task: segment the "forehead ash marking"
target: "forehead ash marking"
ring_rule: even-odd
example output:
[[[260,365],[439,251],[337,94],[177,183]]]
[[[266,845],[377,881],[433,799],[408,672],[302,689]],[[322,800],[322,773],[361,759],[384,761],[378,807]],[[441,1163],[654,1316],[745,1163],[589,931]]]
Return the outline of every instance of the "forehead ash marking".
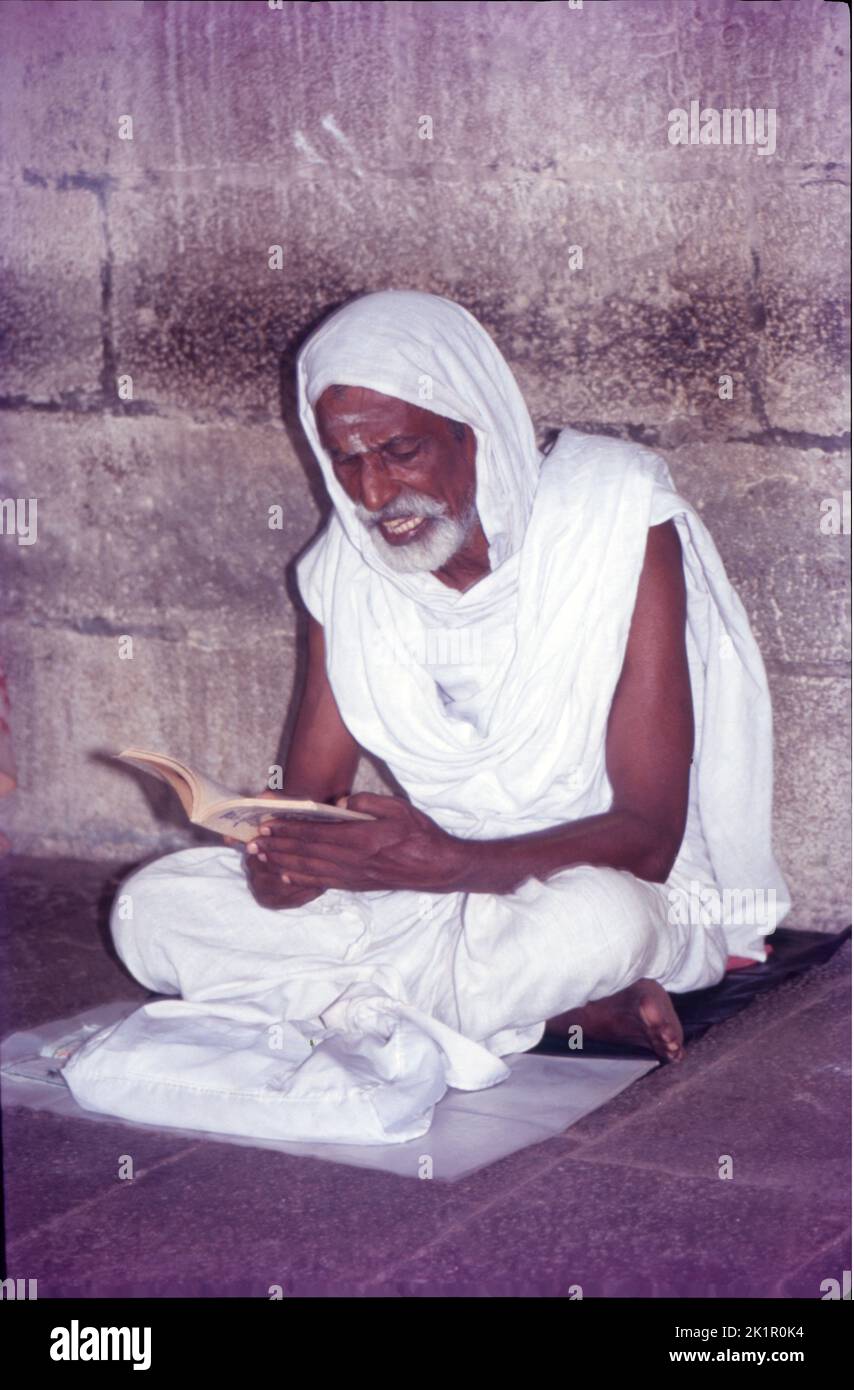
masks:
[[[367,452],[368,447],[365,443],[359,430],[354,430],[348,433],[347,438],[347,445],[351,452]]]

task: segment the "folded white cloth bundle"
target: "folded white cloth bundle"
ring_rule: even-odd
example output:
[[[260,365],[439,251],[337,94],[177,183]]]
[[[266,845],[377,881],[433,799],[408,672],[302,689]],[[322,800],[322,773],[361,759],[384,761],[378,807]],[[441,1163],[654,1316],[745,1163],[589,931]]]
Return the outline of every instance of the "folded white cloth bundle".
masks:
[[[424,1133],[444,1088],[479,1089],[507,1077],[501,1057],[536,1045],[547,1018],[648,976],[679,992],[720,979],[729,953],[764,960],[764,938],[789,910],[788,894],[771,848],[772,737],[770,699],[760,653],[710,534],[692,506],[677,493],[664,461],[641,447],[564,429],[546,458],[537,449],[532,421],[511,372],[489,336],[466,310],[434,295],[391,291],[364,297],[334,314],[312,337],[297,362],[301,415],[336,510],[297,566],[301,594],[325,630],[328,676],[344,721],[358,742],[385,761],[414,804],[455,836],[495,840],[603,812],[613,800],[604,762],[608,714],[619,679],[649,528],[673,517],[682,542],[688,597],[687,641],[697,734],[685,839],[667,884],[644,883],[625,871],[580,865],[507,894],[327,893],[306,907],[278,913],[259,907],[248,891],[236,850],[186,850],[138,872],[121,891],[133,900],[133,918],[112,923],[118,950],[140,980],[179,999],[153,1004],[89,1041],[63,1071],[81,1105],[156,1123],[286,1139],[373,1143],[403,1142]],[[453,591],[429,573],[401,574],[387,567],[340,485],[317,435],[312,406],[331,383],[365,386],[471,425],[477,439],[477,509],[489,543],[491,572],[466,592]],[[762,904],[763,912],[697,916],[698,891]]]

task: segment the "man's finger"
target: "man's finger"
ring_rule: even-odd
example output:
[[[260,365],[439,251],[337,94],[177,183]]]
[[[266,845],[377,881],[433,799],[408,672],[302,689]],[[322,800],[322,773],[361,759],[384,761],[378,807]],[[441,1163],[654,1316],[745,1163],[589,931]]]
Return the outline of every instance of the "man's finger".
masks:
[[[356,870],[362,862],[359,858],[346,861],[335,861],[314,855],[307,855],[301,852],[270,850],[268,854],[268,865],[276,869],[279,873],[302,874],[325,879],[329,876],[341,877]]]
[[[248,878],[253,885],[257,883],[280,883],[282,871],[280,867],[268,864],[260,864],[255,861],[250,861],[252,866],[248,871]]]
[[[323,861],[302,861],[296,864],[292,857],[283,857],[279,863],[271,861],[264,865],[260,865],[249,874],[251,883],[275,884],[280,891],[282,884],[291,885],[296,889],[313,888],[323,890],[330,888],[365,887],[359,870],[349,866],[341,866]]]
[[[365,831],[371,828],[365,823],[332,823],[286,818],[271,821],[266,819],[259,828],[258,834],[263,837],[290,838],[301,843],[311,842],[316,839],[329,844],[339,844],[343,847],[358,848],[360,839],[364,839]]]
[[[340,844],[333,840],[325,839],[315,842],[313,838],[304,840],[283,834],[272,835],[259,837],[257,841],[258,851],[270,858],[283,854],[323,858],[339,863],[348,863],[355,864],[363,862],[368,846]]]
[[[279,898],[290,890],[295,894],[300,894],[309,888],[320,892],[332,887],[347,887],[341,875],[332,868],[328,868],[321,872],[311,872],[296,870],[290,866],[286,868],[265,866],[265,872],[253,875],[251,879],[251,887],[267,894],[273,893]]]
[[[324,891],[328,889],[339,889],[356,891],[348,876],[325,873],[320,875],[316,875],[287,870],[276,881],[287,890],[289,886],[298,891],[309,889]],[[359,891],[366,891],[362,884]]]
[[[253,893],[267,895],[274,893],[281,896],[283,889],[283,883],[280,872],[276,872],[268,874],[252,876],[250,883]]]
[[[302,873],[301,877],[306,881],[300,883],[296,883],[295,871],[271,863],[261,864],[256,860],[248,860],[247,873],[252,889],[268,893],[272,892],[279,896],[288,889],[284,883],[283,874],[287,874],[295,889],[302,892],[307,887],[322,888],[329,886],[325,874]]]
[[[359,792],[348,797],[346,809],[368,813],[379,818],[383,818],[399,814],[405,805],[401,798],[364,792]]]
[[[313,882],[300,885],[285,884],[278,873],[257,875],[253,878],[250,885],[252,892],[259,904],[265,907],[283,907],[299,905],[304,902],[308,893],[319,895],[326,889],[327,885]]]

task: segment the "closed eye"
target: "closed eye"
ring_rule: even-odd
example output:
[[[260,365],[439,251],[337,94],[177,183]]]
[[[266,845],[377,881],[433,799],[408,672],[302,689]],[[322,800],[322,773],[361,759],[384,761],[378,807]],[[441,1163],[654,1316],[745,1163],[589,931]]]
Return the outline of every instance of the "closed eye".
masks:
[[[391,457],[396,460],[401,460],[405,461],[414,458],[420,451],[420,443],[408,452],[399,452],[395,450],[388,449],[383,452],[389,452]]]
[[[406,448],[410,441],[401,437],[387,441],[380,450],[393,461],[409,461],[420,453],[423,441],[417,440],[413,448]],[[330,450],[330,456],[335,466],[349,465],[358,462],[360,455],[352,455],[341,457],[336,450]]]

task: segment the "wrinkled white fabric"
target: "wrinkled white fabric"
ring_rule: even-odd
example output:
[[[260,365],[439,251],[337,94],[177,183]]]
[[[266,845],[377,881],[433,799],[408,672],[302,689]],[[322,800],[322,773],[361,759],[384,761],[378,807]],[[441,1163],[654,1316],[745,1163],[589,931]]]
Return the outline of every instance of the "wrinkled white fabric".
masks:
[[[133,975],[152,990],[176,997],[154,1001],[88,1040],[62,1069],[70,1090],[83,1107],[150,1124],[307,1142],[401,1143],[427,1133],[435,1105],[449,1087],[470,1091],[496,1085],[509,1075],[501,1057],[529,1049],[542,1037],[544,1019],[588,1000],[611,995],[641,977],[654,977],[676,992],[704,986],[722,977],[727,950],[721,931],[669,923],[666,886],[643,883],[625,871],[578,866],[543,883],[530,879],[512,895],[426,894],[403,891],[356,894],[331,889],[305,908],[279,913],[259,906],[246,885],[241,853],[224,847],[171,854],[132,875],[122,886],[111,923],[117,952]]]
[[[346,724],[362,745],[384,759],[413,802],[454,835],[496,839],[607,811],[613,798],[604,763],[607,719],[622,664],[649,528],[673,518],[682,542],[688,597],[687,641],[696,729],[689,823],[674,873],[692,870],[720,891],[764,892],[773,907],[762,924],[731,922],[725,929],[732,953],[764,960],[762,936],[780,922],[791,904],[771,847],[772,749],[771,707],[763,663],[742,604],[730,584],[712,537],[694,508],[678,494],[664,460],[642,447],[564,429],[545,460],[538,455],[531,420],[514,378],[490,337],[463,308],[433,295],[393,291],[367,296],[333,315],[304,349],[297,367],[302,422],[318,459],[336,511],[296,567],[302,597],[324,627],[329,679]],[[312,405],[332,383],[367,386],[471,425],[477,439],[477,505],[497,568],[466,592],[451,590],[432,574],[399,575],[385,566],[340,484],[317,434]],[[459,708],[442,697],[433,663],[447,685],[449,652],[469,681]],[[428,403],[419,397],[425,380],[433,393]]]
[[[365,297],[332,316],[304,347],[297,365],[301,415],[336,509],[296,568],[303,600],[325,629],[328,676],[344,721],[362,746],[384,759],[415,805],[459,837],[498,839],[606,811],[613,797],[604,762],[607,719],[622,664],[649,527],[673,517],[682,542],[688,597],[688,646],[696,729],[689,816],[682,847],[667,885],[643,883],[625,871],[580,865],[507,894],[327,893],[306,907],[277,913],[257,906],[247,887],[239,853],[224,849],[185,851],[139,871],[122,891],[134,903],[131,920],[114,913],[113,938],[129,969],[153,990],[181,997],[154,1003],[85,1044],[63,1071],[81,1105],[149,1122],[285,1139],[394,1144],[422,1135],[446,1086],[478,1090],[507,1076],[501,1057],[535,1045],[547,1018],[650,976],[677,993],[719,980],[729,953],[764,959],[764,937],[786,914],[789,896],[771,849],[772,715],[761,655],[710,535],[693,507],[677,494],[664,461],[639,447],[564,430],[547,458],[539,455],[529,414],[511,373],[489,336],[465,310],[435,296],[388,291]],[[340,486],[317,436],[312,405],[330,383],[367,386],[470,424],[477,439],[477,507],[489,544],[491,572],[464,594],[427,574],[402,575],[386,567]],[[764,920],[697,920],[696,889],[763,895]]]

